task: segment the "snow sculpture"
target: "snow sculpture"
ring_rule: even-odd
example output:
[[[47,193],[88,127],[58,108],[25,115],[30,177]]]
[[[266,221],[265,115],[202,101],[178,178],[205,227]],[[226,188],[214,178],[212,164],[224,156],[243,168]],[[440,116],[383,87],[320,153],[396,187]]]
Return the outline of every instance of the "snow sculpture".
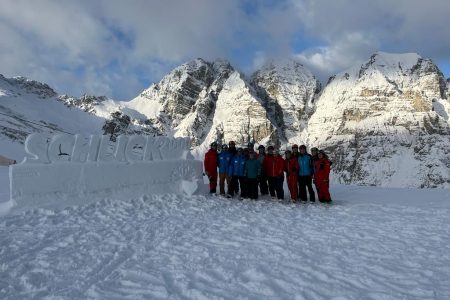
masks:
[[[52,136],[40,134],[32,134],[25,140],[25,149],[28,155],[22,162],[10,168],[10,179],[11,197],[17,204],[29,207],[47,207],[52,208],[89,202],[96,199],[113,196],[138,197],[143,194],[155,194],[168,193],[193,194],[203,185],[202,178],[202,161],[194,160],[189,151],[190,142],[188,138],[153,137],[140,135],[128,136],[123,135],[118,137],[115,142],[111,141],[108,136],[102,136],[68,135],[60,134]]]

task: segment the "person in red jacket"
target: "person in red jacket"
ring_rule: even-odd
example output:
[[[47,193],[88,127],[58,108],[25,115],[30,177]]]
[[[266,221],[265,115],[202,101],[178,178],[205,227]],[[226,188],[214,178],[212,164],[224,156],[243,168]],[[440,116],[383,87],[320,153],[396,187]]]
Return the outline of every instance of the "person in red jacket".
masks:
[[[317,159],[315,161],[315,168],[314,179],[318,194],[319,201],[322,202],[328,203],[332,202],[331,197],[329,190],[329,182],[330,166],[330,162],[327,156],[324,151],[320,150],[317,155]]]
[[[284,170],[286,173],[288,187],[289,189],[292,202],[297,202],[298,192],[298,188],[297,184],[298,180],[298,176],[299,166],[297,158],[293,156],[291,151],[286,149],[285,153]]]
[[[218,174],[217,170],[218,166],[218,161],[217,144],[218,143],[214,142],[210,144],[210,149],[206,152],[204,161],[204,165],[205,173],[209,180],[209,185],[211,195],[216,193],[217,180]]]
[[[272,198],[275,198],[275,192],[278,199],[280,200],[284,199],[283,180],[284,182],[284,159],[278,154],[274,154],[274,147],[272,146],[267,147],[268,153],[264,158],[263,165],[264,174],[267,176],[269,188],[269,192]]]

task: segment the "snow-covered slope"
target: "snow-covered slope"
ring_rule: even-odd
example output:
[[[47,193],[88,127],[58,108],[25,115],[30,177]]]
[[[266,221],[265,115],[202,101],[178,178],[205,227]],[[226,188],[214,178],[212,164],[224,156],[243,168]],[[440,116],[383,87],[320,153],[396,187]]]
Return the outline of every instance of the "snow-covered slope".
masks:
[[[251,82],[256,88],[259,97],[263,100],[266,107],[271,118],[280,129],[281,137],[285,140],[291,140],[296,138],[306,126],[307,121],[312,111],[315,97],[320,90],[320,83],[309,70],[299,63],[293,60],[286,59],[284,60],[273,60],[264,65],[262,69],[257,71],[252,75]]]
[[[316,109],[308,124],[308,132],[304,136],[311,146],[315,145],[328,150],[334,162],[334,176],[339,182],[391,186],[420,186],[425,187],[450,186],[450,129],[448,115],[448,104],[444,76],[430,60],[422,58],[416,54],[400,54],[376,53],[364,64],[341,73],[332,78],[317,101]]]
[[[105,121],[103,118],[87,113],[76,107],[69,107],[62,102],[57,96],[56,92],[51,89],[48,85],[21,77],[11,78],[6,78],[0,75],[0,137],[2,144],[12,142],[19,143],[23,143],[27,135],[34,132],[51,133],[60,133],[64,132],[73,134],[78,133],[93,133],[98,134],[103,132],[102,127]]]
[[[71,207],[63,210],[36,209],[0,217],[0,299],[390,299],[450,299],[450,250],[448,217],[450,213],[449,190],[427,190],[385,189],[377,187],[332,186],[331,190],[335,204],[330,205],[281,203],[267,199],[238,201],[207,196],[146,195],[137,198],[101,199],[94,204]]]

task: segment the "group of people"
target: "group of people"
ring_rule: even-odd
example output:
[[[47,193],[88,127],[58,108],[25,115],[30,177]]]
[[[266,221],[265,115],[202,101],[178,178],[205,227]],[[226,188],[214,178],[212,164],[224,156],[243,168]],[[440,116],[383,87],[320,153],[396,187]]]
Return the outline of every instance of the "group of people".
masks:
[[[316,198],[313,183],[316,186],[319,202],[331,202],[331,197],[329,191],[329,176],[331,163],[324,151],[311,147],[311,154],[308,153],[305,145],[292,145],[291,150],[286,150],[284,159],[280,152],[275,150],[274,146],[270,145],[266,148],[263,144],[257,148],[258,153],[255,152],[253,143],[248,143],[247,147],[236,147],[235,141],[230,141],[228,145],[224,144],[220,146],[215,142],[211,143],[210,148],[205,154],[204,165],[205,174],[209,179],[210,194],[216,194],[217,184],[219,185],[219,194],[230,198],[238,195],[242,199],[246,198],[257,199],[259,194],[264,195],[269,195],[273,198],[284,199],[283,183],[286,178],[291,200],[295,203],[299,200],[305,201],[309,200],[313,203]]]

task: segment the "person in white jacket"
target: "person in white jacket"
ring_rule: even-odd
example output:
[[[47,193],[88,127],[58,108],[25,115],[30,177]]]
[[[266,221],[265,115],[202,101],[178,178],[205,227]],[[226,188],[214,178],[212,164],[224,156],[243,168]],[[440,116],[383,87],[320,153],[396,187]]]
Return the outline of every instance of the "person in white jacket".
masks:
[[[1,155],[0,156],[0,166],[8,166],[14,164],[16,164],[16,160],[13,160],[8,158]]]

